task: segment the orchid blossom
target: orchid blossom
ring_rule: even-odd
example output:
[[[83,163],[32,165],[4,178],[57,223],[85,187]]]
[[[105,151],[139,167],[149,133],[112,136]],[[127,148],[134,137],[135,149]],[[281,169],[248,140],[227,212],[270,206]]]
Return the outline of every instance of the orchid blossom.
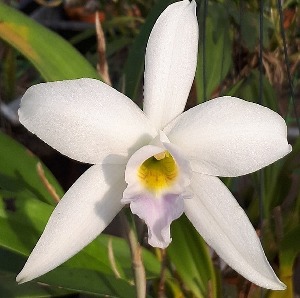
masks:
[[[291,148],[287,141],[287,129],[284,120],[276,113],[265,107],[228,96],[216,98],[183,112],[196,70],[198,45],[198,27],[195,1],[184,0],[171,5],[161,14],[153,28],[147,46],[145,61],[144,88],[144,107],[143,112],[127,97],[100,81],[92,79],[82,79],[39,84],[30,88],[23,97],[19,113],[21,123],[29,130],[61,153],[78,161],[93,164],[73,185],[66,193],[53,212],[42,235],[17,279],[21,283],[37,277],[57,267],[75,254],[97,237],[119,212],[125,204],[130,204],[131,211],[145,221],[148,228],[148,243],[155,247],[166,248],[171,241],[170,224],[184,212],[199,233],[225,262],[249,280],[262,287],[280,290],[286,288],[276,276],[268,262],[256,233],[245,213],[226,187],[217,176],[234,177],[250,173],[270,164],[289,153]]]

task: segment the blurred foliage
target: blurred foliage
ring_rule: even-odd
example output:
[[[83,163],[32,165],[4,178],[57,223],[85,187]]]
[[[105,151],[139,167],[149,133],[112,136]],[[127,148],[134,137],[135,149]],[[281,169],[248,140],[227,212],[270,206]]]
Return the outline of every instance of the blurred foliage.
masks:
[[[3,41],[0,45],[0,94],[2,104],[11,102],[21,95],[27,87],[37,82],[68,79],[82,77],[101,77],[96,70],[98,59],[94,22],[96,9],[106,37],[106,54],[113,85],[138,103],[142,100],[142,80],[144,65],[144,53],[150,32],[158,16],[173,0],[145,0],[91,1],[60,1],[40,7],[35,1],[26,6],[12,1],[0,4],[0,37]],[[38,157],[22,146],[21,142],[28,144],[28,134],[21,128],[10,123],[3,112],[1,119],[0,142],[0,297],[51,297],[80,293],[113,297],[134,297],[134,291],[129,248],[123,239],[115,236],[102,235],[70,260],[51,272],[25,285],[17,286],[14,280],[39,237],[56,203],[47,183],[53,186],[58,196],[62,197],[64,180],[58,181],[40,159],[46,159],[41,149],[37,151]],[[263,1],[263,74],[259,68],[260,11],[258,0],[199,1],[197,12],[200,30],[198,64],[194,85],[189,101],[189,107],[219,95],[231,95],[255,102],[260,102],[283,115],[291,128],[296,128],[296,117],[292,102],[295,98],[290,89],[284,55],[278,2],[274,0]],[[281,279],[289,286],[285,292],[265,291],[265,297],[293,297],[295,293],[294,271],[300,248],[300,201],[299,196],[300,154],[300,139],[298,135],[290,140],[293,146],[293,152],[284,159],[266,168],[263,172],[226,181],[262,237],[262,242],[268,258]],[[164,262],[160,253],[143,248],[143,257],[147,273],[149,294],[156,297],[164,266],[167,272],[164,284],[165,293],[169,297],[218,297],[231,296],[258,297],[259,289],[253,285],[246,294],[247,282],[226,266],[219,267],[221,261],[216,257],[212,258],[208,247],[184,216],[183,217],[172,224],[173,243],[168,247]],[[299,97],[300,75],[300,17],[299,0],[283,1],[283,25],[285,32],[290,74],[296,96]],[[259,226],[259,196],[263,199],[263,225]],[[116,278],[108,250],[112,250],[120,278]],[[43,11],[56,17],[44,19]],[[261,90],[260,79],[264,85]],[[49,168],[54,165],[48,162]]]
[[[66,41],[56,34],[48,30],[34,21],[2,3],[0,3],[0,17],[1,21],[0,26],[0,30],[1,38],[21,52],[37,69],[41,74],[45,80],[50,81],[66,79],[73,79],[83,77],[81,76],[96,78],[98,77],[97,73],[89,63]]]

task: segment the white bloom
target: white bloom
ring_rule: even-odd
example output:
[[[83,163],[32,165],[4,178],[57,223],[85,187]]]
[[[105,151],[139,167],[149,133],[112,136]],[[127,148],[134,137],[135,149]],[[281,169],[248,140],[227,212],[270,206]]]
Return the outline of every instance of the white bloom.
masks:
[[[289,153],[291,149],[286,140],[286,124],[279,115],[267,108],[232,97],[216,98],[182,113],[193,81],[197,58],[198,26],[195,14],[196,2],[185,0],[171,5],[161,14],[152,31],[147,46],[145,72],[144,113],[126,96],[97,80],[85,79],[41,84],[31,87],[24,95],[19,113],[22,124],[61,153],[79,161],[95,164],[78,179],[65,195],[52,213],[44,232],[30,256],[25,266],[17,278],[17,282],[26,282],[51,270],[70,258],[99,235],[126,203],[130,203],[131,211],[146,221],[148,228],[150,245],[164,247],[170,243],[170,223],[184,212],[207,242],[231,267],[256,284],[270,289],[285,289],[284,285],[278,280],[266,258],[256,233],[242,209],[225,186],[216,176],[238,176],[253,172],[273,162]]]

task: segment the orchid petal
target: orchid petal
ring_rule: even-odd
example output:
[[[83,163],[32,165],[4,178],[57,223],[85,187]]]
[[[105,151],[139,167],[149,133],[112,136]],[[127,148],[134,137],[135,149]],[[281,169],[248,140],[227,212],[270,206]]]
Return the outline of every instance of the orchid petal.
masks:
[[[193,165],[193,170],[201,173],[216,176],[224,176],[229,177],[243,175],[257,170],[277,160],[290,152],[291,148],[287,141],[287,128],[283,118],[268,108],[233,97],[226,96],[214,99],[193,108],[182,114],[169,124],[164,131],[172,143],[180,146],[183,152]]]
[[[124,182],[124,165],[95,165],[86,171],[74,184],[68,191],[56,207],[51,216],[42,235],[28,259],[23,269],[17,277],[18,283],[24,283],[48,272],[61,264],[74,255],[98,236],[122,208],[121,200],[123,192],[126,186]]]
[[[197,230],[205,240],[227,264],[249,280],[262,287],[277,290],[281,290],[285,289],[285,285],[277,278],[273,270],[267,260],[257,235],[248,218],[243,210],[223,183],[218,178],[200,174],[194,172],[192,180],[191,187],[196,196],[189,200],[184,200],[185,206],[185,213]]]
[[[190,3],[188,0],[184,0],[171,5],[160,15],[153,28],[148,41],[145,60],[144,91],[144,110],[146,114],[155,126],[159,129],[163,127],[183,111],[188,97],[195,73],[197,61],[198,41],[198,27],[196,15],[196,4],[194,0]]]
[[[20,121],[24,126],[54,148],[69,157],[82,162],[93,163],[125,163],[128,156],[141,146],[148,142],[155,136],[156,132],[142,111],[128,98],[114,89],[98,80],[89,79],[73,80],[40,84],[30,88],[24,95],[19,112]]]

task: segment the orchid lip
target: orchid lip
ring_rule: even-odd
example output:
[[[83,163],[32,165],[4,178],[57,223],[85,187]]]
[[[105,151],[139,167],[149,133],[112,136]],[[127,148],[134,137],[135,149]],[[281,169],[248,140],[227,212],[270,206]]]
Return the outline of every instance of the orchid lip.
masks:
[[[168,246],[171,241],[170,232],[170,226],[173,221],[181,216],[184,211],[184,201],[188,192],[186,192],[191,180],[191,171],[189,162],[184,157],[176,146],[169,143],[167,136],[161,131],[158,136],[148,145],[141,148],[132,155],[127,164],[125,172],[125,179],[128,185],[123,194],[121,203],[126,204],[130,204],[131,211],[143,220],[144,220],[148,228],[148,241],[150,245],[157,247],[164,248]]]

